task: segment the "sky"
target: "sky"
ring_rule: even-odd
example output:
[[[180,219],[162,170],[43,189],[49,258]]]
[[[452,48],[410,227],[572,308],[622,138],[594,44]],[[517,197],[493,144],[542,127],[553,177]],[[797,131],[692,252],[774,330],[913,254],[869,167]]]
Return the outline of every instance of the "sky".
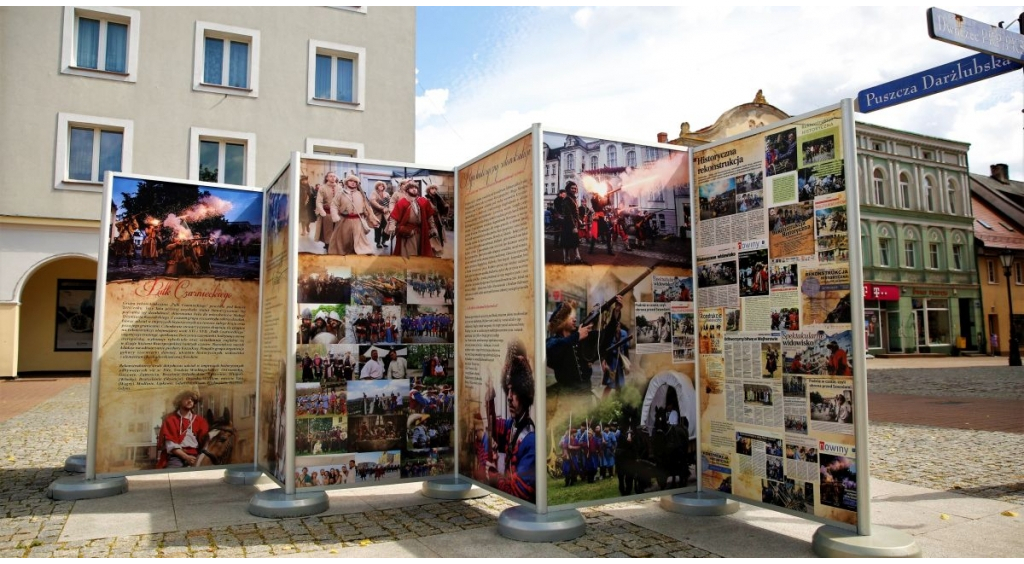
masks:
[[[858,91],[973,55],[974,51],[929,38],[925,5],[906,7],[742,7],[708,3],[688,7],[417,8],[416,162],[461,165],[540,122],[545,128],[629,141],[656,142],[658,131],[678,138],[681,122],[689,122],[694,131],[712,124],[722,113],[740,104],[752,102],[759,88],[769,103],[794,116],[856,97]],[[1008,163],[1011,178],[1024,181],[1024,73],[1017,71],[890,108],[856,116],[858,121],[972,144],[968,156],[971,172],[988,175],[990,163]],[[942,9],[994,25],[1001,21],[1015,33],[1022,6],[986,7],[941,5]]]

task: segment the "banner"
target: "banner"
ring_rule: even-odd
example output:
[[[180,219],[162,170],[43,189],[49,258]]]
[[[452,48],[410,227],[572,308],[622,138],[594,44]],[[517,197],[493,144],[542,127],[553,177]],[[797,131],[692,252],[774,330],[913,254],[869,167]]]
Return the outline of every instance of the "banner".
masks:
[[[694,151],[694,180],[701,208],[697,224],[698,361],[701,367],[701,478],[703,488],[851,526],[857,525],[856,464],[853,407],[853,350],[851,287],[850,243],[841,110],[835,109]]]
[[[257,327],[262,225],[262,193],[248,189],[113,174],[104,194],[114,207],[103,229],[114,234],[109,246],[102,249],[98,280],[103,292],[99,342],[97,436],[95,451],[97,474],[125,473],[164,468],[191,468],[252,462],[255,448]],[[144,234],[138,247],[134,237]]]

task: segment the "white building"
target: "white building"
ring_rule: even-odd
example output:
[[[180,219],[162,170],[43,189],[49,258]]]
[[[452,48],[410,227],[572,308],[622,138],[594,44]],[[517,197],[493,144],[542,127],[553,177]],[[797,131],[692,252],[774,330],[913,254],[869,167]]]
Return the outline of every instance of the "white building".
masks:
[[[31,372],[89,370],[92,351],[55,351],[58,280],[95,280],[101,236],[102,181],[105,170],[256,186],[267,186],[295,150],[410,162],[414,158],[415,8],[359,8],[298,7],[284,8],[144,8],[0,7],[0,35],[4,44],[0,65],[0,154],[4,154],[0,185],[0,378]]]

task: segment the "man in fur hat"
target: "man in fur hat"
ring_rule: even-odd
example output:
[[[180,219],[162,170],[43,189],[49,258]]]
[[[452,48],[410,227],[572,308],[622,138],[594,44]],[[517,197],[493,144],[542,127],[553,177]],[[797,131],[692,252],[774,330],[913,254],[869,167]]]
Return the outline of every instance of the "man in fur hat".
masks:
[[[360,187],[359,178],[352,174],[347,174],[342,187],[336,191],[330,206],[331,218],[336,224],[328,245],[328,254],[342,255],[355,254],[369,255],[374,254],[374,250],[367,237],[368,231],[378,225],[376,217]]]
[[[496,391],[489,381],[484,398],[488,423],[488,434],[495,443],[499,452],[505,452],[505,473],[498,473],[497,468],[493,463],[486,463],[486,480],[494,487],[530,503],[536,503],[535,440],[535,427],[530,415],[534,397],[534,378],[532,369],[526,356],[525,345],[517,340],[509,344],[507,358],[502,377],[502,387],[506,393],[509,418],[498,418],[495,409]]]
[[[433,252],[430,242],[432,238],[438,237],[429,219],[434,215],[434,208],[428,199],[420,196],[419,185],[415,180],[409,179],[402,183],[403,198],[399,199],[391,213],[387,231],[394,236],[392,255],[408,258],[412,256],[433,256]]]

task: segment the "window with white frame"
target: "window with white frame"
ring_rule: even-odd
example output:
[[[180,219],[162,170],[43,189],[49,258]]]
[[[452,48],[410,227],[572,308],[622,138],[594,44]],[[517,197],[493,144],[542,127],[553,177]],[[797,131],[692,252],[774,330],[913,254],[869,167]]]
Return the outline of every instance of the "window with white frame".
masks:
[[[904,248],[905,254],[905,266],[908,268],[912,268],[916,267],[916,245],[915,241],[909,240],[905,242]]]
[[[598,167],[598,157],[596,156],[591,156],[590,162],[590,166],[591,170],[597,169]]]
[[[129,120],[80,115],[76,114],[59,113],[54,187],[59,188],[81,188],[99,190],[106,171],[127,172],[131,170],[132,156],[133,122]]]
[[[365,48],[314,40],[309,40],[309,53],[307,95],[307,104],[359,110],[363,110],[365,103],[365,67],[366,55]]]
[[[993,260],[990,259],[986,261],[987,263],[987,280],[989,284],[995,284],[996,282],[995,268]]]
[[[193,127],[190,131],[189,178],[193,180],[241,185],[251,185],[255,180],[255,169],[256,137],[253,133],[218,130]]]
[[[901,202],[902,207],[908,210],[911,206],[910,197],[911,199],[910,182],[909,176],[905,173],[901,173],[899,177],[899,186]]]
[[[873,172],[873,182],[875,205],[884,206],[885,204],[885,181],[883,172],[879,169],[875,169]]]
[[[926,176],[924,180],[925,186],[925,195],[927,211],[931,212],[935,211],[935,188],[933,179],[929,176]]]
[[[652,147],[645,147],[645,162],[649,162],[654,161],[658,159],[658,148]]]
[[[119,8],[100,8],[64,7],[61,64],[61,73],[129,82],[136,82],[140,18],[139,11]]]
[[[953,256],[953,263],[954,270],[963,270],[963,244],[954,244],[952,248]]]
[[[935,243],[929,243],[929,268],[934,269],[939,269],[939,244]]]
[[[251,97],[257,97],[259,85],[260,31],[202,21],[197,21],[194,41],[193,90]]]
[[[890,266],[891,264],[892,240],[889,238],[879,238],[879,266]]]
[[[635,168],[637,166],[636,157],[636,152],[631,150],[627,152],[627,162],[626,166]]]
[[[336,156],[343,156],[359,158],[364,157],[365,151],[365,147],[363,143],[339,141],[326,139],[306,138],[305,145],[305,152],[308,154],[314,154]]]
[[[566,153],[566,167],[567,171],[574,171],[575,167],[575,159],[573,153]]]
[[[1015,285],[1020,285],[1024,284],[1024,268],[1022,268],[1022,263],[1019,261],[1015,261],[1013,266],[1014,266]]]
[[[957,207],[956,203],[957,197],[957,187],[956,183],[953,179],[949,179],[947,185],[947,192],[949,204],[949,211],[952,215],[957,213]]]
[[[607,156],[607,167],[617,167],[617,150],[615,146],[609,145],[606,150]]]

